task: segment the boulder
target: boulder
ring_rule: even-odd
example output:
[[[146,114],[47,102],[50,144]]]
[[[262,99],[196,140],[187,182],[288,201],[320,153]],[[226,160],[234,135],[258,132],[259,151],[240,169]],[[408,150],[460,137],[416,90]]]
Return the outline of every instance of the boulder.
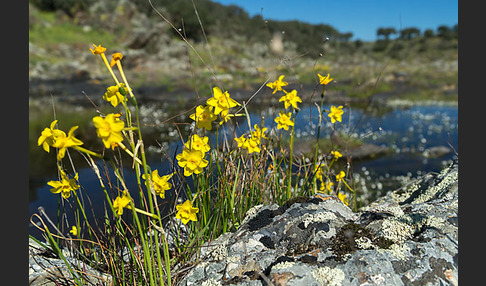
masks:
[[[318,195],[308,198],[292,199],[282,206],[274,204],[257,206],[249,210],[239,229],[233,233],[227,233],[202,247],[197,263],[181,281],[181,285],[386,285],[457,285],[458,273],[458,165],[453,164],[439,173],[430,173],[403,187],[390,193],[358,212],[353,212],[336,197]]]

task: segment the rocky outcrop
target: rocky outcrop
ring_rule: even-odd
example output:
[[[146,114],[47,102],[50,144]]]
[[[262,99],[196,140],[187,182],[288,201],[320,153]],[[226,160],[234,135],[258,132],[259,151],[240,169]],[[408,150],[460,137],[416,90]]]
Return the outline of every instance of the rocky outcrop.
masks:
[[[358,212],[354,213],[338,199],[332,196],[317,196],[292,200],[283,205],[256,206],[248,211],[247,217],[236,232],[223,235],[202,248],[199,262],[182,281],[182,285],[373,285],[456,285],[458,277],[458,167],[456,163],[439,173],[430,173],[412,183],[392,192]]]
[[[72,273],[64,261],[59,256],[49,249],[40,244],[33,239],[29,239],[29,285],[34,286],[76,285]],[[69,264],[72,270],[76,273],[78,281],[79,281],[85,285],[109,285],[111,278],[110,276],[95,269],[80,260],[76,259],[65,247],[62,252],[66,260]]]

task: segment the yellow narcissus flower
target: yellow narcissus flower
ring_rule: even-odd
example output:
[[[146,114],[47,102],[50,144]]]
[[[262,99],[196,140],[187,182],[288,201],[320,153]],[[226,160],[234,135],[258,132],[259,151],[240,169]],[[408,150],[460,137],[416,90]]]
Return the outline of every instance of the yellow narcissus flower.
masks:
[[[209,138],[206,136],[205,136],[201,138],[199,135],[195,134],[193,135],[192,135],[189,141],[185,143],[185,145],[184,146],[189,149],[198,150],[203,152],[204,153],[208,152],[210,150],[210,146],[208,144]]]
[[[280,111],[279,116],[275,118],[275,122],[277,123],[277,129],[281,129],[282,128],[288,131],[289,130],[289,126],[294,126],[294,122],[292,122],[291,118],[291,114],[290,112],[286,114],[282,111]]]
[[[252,138],[259,139],[257,140],[263,139],[261,138],[267,139],[264,134],[266,132],[267,128],[264,127],[260,129],[260,128],[256,123],[254,126],[255,131],[251,131],[251,134]]]
[[[214,87],[213,90],[213,97],[209,98],[206,103],[210,106],[214,107],[214,114],[218,114],[222,112],[223,110],[224,114],[223,112],[224,117],[226,116],[229,109],[238,105],[239,105],[236,101],[232,99],[227,91],[223,93],[218,87]]]
[[[64,199],[68,199],[71,195],[71,191],[75,191],[76,190],[80,187],[76,182],[78,179],[78,174],[76,173],[74,178],[73,179],[69,179],[63,170],[60,170],[60,173],[61,177],[60,181],[49,181],[47,184],[52,187],[53,187],[50,191],[55,194],[60,193]]]
[[[67,136],[64,131],[54,128],[58,120],[54,120],[50,125],[50,127],[43,130],[40,137],[38,139],[38,146],[42,145],[44,150],[49,153],[50,149],[49,146],[54,147],[59,149],[57,157],[57,160],[61,160],[65,155],[66,149],[70,147],[79,146],[83,144],[83,142],[73,136],[74,131],[79,127],[74,125],[69,131]]]
[[[176,158],[180,167],[184,168],[184,175],[189,176],[193,174],[193,173],[197,174],[201,173],[203,168],[207,166],[210,163],[204,158],[204,154],[202,151],[184,148],[182,153],[178,154]]]
[[[246,142],[246,147],[248,151],[249,155],[250,154],[254,152],[255,152],[259,153],[261,150],[259,146],[260,144],[260,139],[251,137],[253,138],[249,138]]]
[[[291,105],[292,105],[294,109],[297,109],[297,103],[302,103],[301,97],[297,96],[297,92],[296,90],[292,90],[292,91],[288,93],[280,98],[279,102],[282,102],[283,100],[286,109]]]
[[[79,127],[77,126],[73,126],[69,131],[67,136],[63,131],[58,132],[58,131],[54,132],[54,143],[50,146],[57,148],[58,148],[57,160],[61,160],[65,155],[66,149],[70,147],[79,146],[83,144],[83,142],[73,136],[74,131]]]
[[[119,119],[119,114],[108,114],[105,118],[98,116],[93,118],[93,122],[96,129],[97,134],[102,140],[106,148],[110,148],[115,149],[114,148],[119,142],[123,141],[123,136],[121,132],[124,127],[124,122]]]
[[[338,151],[333,151],[329,152],[335,157],[333,158],[338,159],[343,156],[342,155],[339,151]]]
[[[315,166],[315,175],[316,179],[321,180],[319,181],[323,181],[322,177],[324,173],[325,169],[324,171],[324,165],[323,165],[320,164]]]
[[[338,175],[336,175],[336,181],[338,182],[342,181],[345,176],[345,172],[344,171],[340,171]]]
[[[334,185],[334,183],[330,181],[326,181],[326,182],[320,185],[320,190],[319,190],[321,193],[330,194],[332,193],[332,188]]]
[[[105,48],[100,45],[96,46],[97,45],[93,44],[94,49],[91,49],[90,47],[91,52],[95,55],[102,54],[106,51],[106,48]]]
[[[243,135],[242,135],[238,138],[239,137],[235,138],[234,138],[238,145],[236,145],[240,148],[243,148],[245,145],[247,140],[248,140],[243,133]]]
[[[72,229],[70,231],[71,234],[75,236],[77,236],[78,232],[78,230],[76,226],[72,226]]]
[[[104,100],[109,102],[111,103],[113,107],[115,107],[126,100],[125,96],[128,92],[128,89],[126,88],[124,83],[120,83],[121,86],[112,86],[108,87],[103,97]],[[121,88],[125,91],[125,95],[124,96],[121,92],[120,94],[120,88]]]
[[[288,83],[283,81],[284,75],[281,75],[276,81],[269,83],[266,84],[266,86],[272,89],[274,89],[272,93],[273,94],[274,94],[278,91],[283,91],[282,87],[288,85]]]
[[[323,76],[319,74],[318,73],[319,80],[319,84],[323,85],[327,85],[329,83],[334,79],[329,77],[331,76],[328,73],[327,76]]]
[[[129,204],[131,199],[128,194],[127,191],[123,191],[122,196],[117,196],[113,203],[113,208],[119,216],[123,214],[123,209],[126,208],[130,209],[131,208]]]
[[[151,172],[151,177],[155,192],[155,194],[160,196],[163,200],[165,197],[165,192],[166,190],[170,190],[172,188],[172,184],[167,181],[173,176],[173,174],[165,175],[161,177],[158,173],[158,169]],[[142,177],[145,180],[147,180],[145,174],[143,174]]]
[[[38,146],[42,145],[43,149],[47,152],[50,152],[50,146],[55,142],[55,138],[65,132],[62,131],[54,128],[57,123],[57,120],[54,120],[50,125],[50,127],[43,130],[40,137],[38,139]]]
[[[331,119],[331,123],[335,123],[337,121],[342,122],[342,118],[343,110],[342,111],[343,106],[342,105],[336,108],[335,106],[331,106],[331,110],[329,114],[328,115]]]
[[[338,198],[347,206],[349,205],[348,201],[346,199],[347,195],[340,192],[338,192]]]
[[[110,67],[113,67],[116,63],[116,62],[121,60],[123,57],[124,56],[120,53],[114,53],[112,56],[112,60],[110,62]]]
[[[176,216],[177,219],[181,219],[182,223],[187,224],[190,220],[193,221],[197,221],[197,217],[196,215],[200,209],[192,207],[192,203],[190,200],[186,200],[183,204],[180,204],[176,206],[177,211]]]
[[[211,106],[200,106],[202,105],[196,107],[196,112],[192,114],[189,116],[192,120],[196,121],[196,127],[199,128],[204,128],[209,131],[212,129],[212,123],[217,117],[212,111],[213,107]]]

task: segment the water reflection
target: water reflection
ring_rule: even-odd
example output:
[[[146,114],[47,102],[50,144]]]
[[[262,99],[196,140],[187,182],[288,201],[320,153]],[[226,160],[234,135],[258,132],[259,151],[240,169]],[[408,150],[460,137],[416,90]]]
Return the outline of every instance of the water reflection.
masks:
[[[389,155],[370,160],[352,162],[352,171],[355,185],[369,195],[369,201],[390,190],[399,183],[430,171],[439,171],[452,160],[457,158],[454,149],[458,151],[458,113],[457,106],[428,105],[424,106],[418,105],[404,108],[389,106],[366,111],[358,108],[345,107],[343,122],[336,126],[349,136],[363,142],[387,146],[390,150]],[[191,126],[186,115],[174,116],[155,104],[141,107],[145,138],[150,168],[158,169],[163,173],[168,173],[171,168],[168,158],[173,158],[181,149],[179,132],[184,134],[190,132]],[[46,183],[50,180],[57,180],[57,170],[55,162],[55,153],[46,154],[34,141],[30,155],[30,169],[29,210],[30,215],[37,211],[37,207],[43,206],[49,216],[56,217],[59,204],[59,196],[51,194]],[[99,181],[82,156],[73,152],[69,152],[79,173],[80,183],[95,206],[106,199],[100,187]],[[319,121],[317,110],[314,105],[303,106],[296,119],[296,137],[302,142],[315,139],[317,125]],[[260,124],[263,115],[266,128],[270,129],[275,126],[274,119],[280,111],[272,108],[265,108],[259,112],[250,114],[252,124]],[[241,117],[236,126],[220,129],[220,140],[224,137],[229,140],[249,128]],[[128,189],[138,189],[134,172],[131,166],[130,157],[125,157],[123,173]],[[321,137],[331,137],[331,123],[324,119],[321,129]],[[438,156],[430,156],[430,151],[439,146],[449,148]],[[99,213],[104,208],[102,204],[94,211]],[[88,137],[82,129],[83,140]],[[330,104],[322,107],[329,110]],[[30,130],[40,134],[40,130]],[[180,122],[175,126],[173,122]]]

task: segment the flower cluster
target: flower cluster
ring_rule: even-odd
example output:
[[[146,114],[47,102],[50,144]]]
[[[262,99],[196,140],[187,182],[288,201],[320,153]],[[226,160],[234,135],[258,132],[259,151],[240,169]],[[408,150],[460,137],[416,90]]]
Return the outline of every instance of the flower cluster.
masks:
[[[256,130],[252,131],[250,129],[250,136],[248,136],[244,134],[239,137],[240,138],[234,138],[237,143],[239,148],[247,149],[249,154],[253,153],[254,152],[259,153],[261,150],[261,139],[267,137],[263,136],[267,129],[266,127],[261,128],[256,124],[255,123],[254,128]]]
[[[184,176],[190,176],[193,174],[198,174],[202,172],[203,168],[209,164],[209,161],[204,158],[206,153],[210,150],[208,143],[208,137],[200,137],[196,134],[193,134],[190,139],[184,146],[182,153],[178,154],[176,158],[180,167],[184,168]]]
[[[207,100],[205,105],[200,105],[196,107],[195,113],[191,114],[189,117],[196,122],[196,128],[203,128],[209,131],[212,130],[212,122],[216,120],[219,113],[221,119],[220,124],[225,122],[232,116],[229,112],[231,108],[241,105],[230,97],[229,93],[226,91],[223,93],[219,87],[213,87],[213,96]]]
[[[315,178],[320,181],[320,187],[318,192],[326,194],[333,194],[334,183],[326,174],[325,165],[320,164],[315,167]],[[338,159],[343,155],[338,151],[330,151],[333,158],[331,162],[328,167],[328,168]],[[335,177],[335,181],[338,183],[343,182],[345,183],[344,179],[345,175],[346,175],[344,171],[340,171]],[[344,204],[348,205],[348,201],[346,199],[347,195],[337,190],[337,196]]]
[[[279,102],[284,102],[285,110],[292,106],[295,116],[295,111],[299,109],[298,107],[298,103],[302,103],[302,99],[297,95],[297,90],[292,90],[291,92],[287,92],[283,87],[288,85],[288,82],[283,81],[284,75],[281,75],[276,81],[268,83],[265,85],[273,90],[272,94],[274,94],[278,91],[282,91],[284,94],[279,100]],[[277,129],[283,129],[287,131],[289,130],[289,127],[293,127],[295,123],[295,118],[292,118],[292,112],[287,113],[284,111],[280,111],[279,116],[274,119],[277,124]]]

